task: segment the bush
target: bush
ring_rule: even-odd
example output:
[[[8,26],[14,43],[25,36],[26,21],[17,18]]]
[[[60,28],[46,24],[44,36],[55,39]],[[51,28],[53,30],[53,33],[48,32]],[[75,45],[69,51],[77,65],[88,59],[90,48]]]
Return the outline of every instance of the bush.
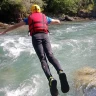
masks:
[[[1,2],[0,7],[0,14],[1,18],[0,16],[0,21],[9,23],[10,22],[14,22],[12,21],[18,22],[18,18],[23,17],[21,16],[26,10],[20,2],[20,0],[13,1],[11,0],[2,0],[2,2],[0,1]]]
[[[78,0],[49,0],[48,2],[47,0],[43,0],[46,1],[47,7],[45,8],[46,11],[46,8],[47,8],[47,10],[48,12],[58,13],[59,14],[59,13],[69,14],[70,15],[76,14],[78,9],[78,5],[77,4],[78,3]],[[50,1],[50,2],[49,1]]]
[[[63,13],[69,15],[76,15],[78,12],[79,11],[83,9],[89,11],[93,9],[94,4],[93,0],[42,0],[46,3],[45,6],[46,4],[45,9],[47,12],[57,13],[60,14],[58,13]]]

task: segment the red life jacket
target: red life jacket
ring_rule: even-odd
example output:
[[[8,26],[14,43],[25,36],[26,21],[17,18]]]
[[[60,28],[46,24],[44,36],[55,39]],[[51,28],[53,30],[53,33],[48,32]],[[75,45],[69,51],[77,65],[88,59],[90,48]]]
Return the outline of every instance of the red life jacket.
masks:
[[[32,14],[28,17],[28,19],[29,31],[31,36],[35,33],[41,32],[48,33],[47,19],[45,15],[41,13],[34,13]]]

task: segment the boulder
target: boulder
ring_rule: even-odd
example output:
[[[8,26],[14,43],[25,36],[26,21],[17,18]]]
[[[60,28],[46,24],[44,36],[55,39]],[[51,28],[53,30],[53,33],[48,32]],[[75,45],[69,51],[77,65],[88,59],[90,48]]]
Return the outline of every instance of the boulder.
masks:
[[[74,21],[74,18],[67,15],[63,16],[65,17],[60,18],[61,21]]]
[[[3,28],[4,29],[8,27],[9,25],[5,23],[0,22],[0,28]]]
[[[86,96],[96,96],[96,90],[94,90],[94,87],[96,89],[96,69],[94,68],[89,67],[86,67],[82,68],[78,70],[75,72],[74,83],[76,89],[76,93],[77,95],[75,96],[83,96],[83,95]],[[82,95],[81,94],[82,92]],[[78,95],[79,94],[81,95]]]

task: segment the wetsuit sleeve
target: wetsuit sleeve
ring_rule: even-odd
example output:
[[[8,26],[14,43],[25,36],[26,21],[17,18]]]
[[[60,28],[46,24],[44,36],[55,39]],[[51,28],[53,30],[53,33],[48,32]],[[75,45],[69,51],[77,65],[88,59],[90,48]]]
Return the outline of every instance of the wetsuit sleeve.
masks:
[[[50,24],[52,20],[52,18],[48,17],[47,18],[47,23]]]
[[[26,24],[27,26],[28,24],[28,18],[26,18],[23,20]]]

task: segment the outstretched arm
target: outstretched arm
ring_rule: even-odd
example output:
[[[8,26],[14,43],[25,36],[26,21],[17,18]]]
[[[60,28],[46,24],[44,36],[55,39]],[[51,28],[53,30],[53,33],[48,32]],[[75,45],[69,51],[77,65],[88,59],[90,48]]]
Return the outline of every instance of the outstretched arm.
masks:
[[[52,19],[51,23],[49,24],[60,24],[60,20],[56,19]]]
[[[21,22],[14,25],[10,27],[2,32],[0,32],[0,35],[5,34],[7,32],[15,29],[26,24],[24,21],[21,21]]]

